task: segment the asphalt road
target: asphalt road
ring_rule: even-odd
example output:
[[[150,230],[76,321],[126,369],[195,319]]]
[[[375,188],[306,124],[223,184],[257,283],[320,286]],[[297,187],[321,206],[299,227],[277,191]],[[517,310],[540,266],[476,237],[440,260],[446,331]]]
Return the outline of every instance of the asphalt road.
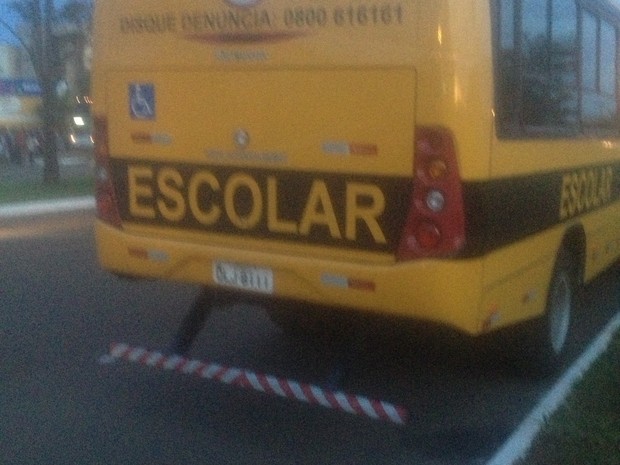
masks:
[[[113,341],[156,349],[164,347],[200,289],[186,284],[121,280],[100,270],[96,264],[91,212],[77,213],[0,220],[0,463],[13,465],[30,464],[147,464],[151,465],[366,464],[463,465],[485,463],[553,382],[529,377],[500,355],[502,343],[495,340],[474,343],[450,333],[418,328],[405,331],[383,331],[380,335],[368,334],[350,353],[352,361],[343,389],[409,406],[412,424],[404,428],[238,389],[208,381],[121,362],[110,364],[97,363]],[[295,344],[283,336],[259,307],[241,304],[217,308],[193,346],[189,356],[319,384],[331,372],[336,355],[319,344]],[[585,304],[589,317],[583,320],[570,353],[575,357],[620,306],[617,269],[589,285]]]

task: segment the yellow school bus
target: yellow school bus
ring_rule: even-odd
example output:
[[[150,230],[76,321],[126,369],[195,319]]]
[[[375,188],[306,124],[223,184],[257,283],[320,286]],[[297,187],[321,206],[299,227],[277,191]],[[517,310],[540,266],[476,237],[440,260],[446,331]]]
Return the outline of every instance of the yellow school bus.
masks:
[[[284,300],[349,311],[438,323],[475,336],[535,320],[528,344],[545,360],[557,360],[565,345],[580,286],[616,262],[620,255],[620,163],[618,67],[620,12],[610,0],[109,0],[96,2],[93,77],[97,175],[97,247],[101,266],[117,274],[196,283],[243,298],[259,297],[274,303],[271,313],[293,323],[303,305],[277,307]]]

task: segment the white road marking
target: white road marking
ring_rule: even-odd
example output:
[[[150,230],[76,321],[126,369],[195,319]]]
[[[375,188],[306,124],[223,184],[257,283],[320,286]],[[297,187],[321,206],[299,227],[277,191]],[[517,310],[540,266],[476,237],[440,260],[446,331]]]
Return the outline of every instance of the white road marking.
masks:
[[[545,395],[530,413],[486,465],[512,465],[518,460],[523,458],[530,449],[533,442],[548,418],[562,405],[574,386],[608,347],[614,335],[620,328],[620,314],[618,312],[582,354]]]
[[[95,199],[91,196],[82,196],[84,197],[67,198],[63,199],[39,201],[26,202],[4,205],[0,205],[0,218],[10,218],[24,216],[32,216],[53,213],[93,209],[95,206]]]

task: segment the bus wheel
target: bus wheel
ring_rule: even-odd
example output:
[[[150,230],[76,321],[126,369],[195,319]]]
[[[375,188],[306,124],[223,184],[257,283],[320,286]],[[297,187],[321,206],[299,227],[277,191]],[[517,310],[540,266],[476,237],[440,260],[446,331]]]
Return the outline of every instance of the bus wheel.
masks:
[[[545,315],[534,323],[529,344],[529,360],[533,362],[531,366],[544,374],[550,374],[560,367],[571,331],[572,322],[575,312],[577,301],[578,281],[574,257],[565,250],[561,250],[556,261],[548,292]]]

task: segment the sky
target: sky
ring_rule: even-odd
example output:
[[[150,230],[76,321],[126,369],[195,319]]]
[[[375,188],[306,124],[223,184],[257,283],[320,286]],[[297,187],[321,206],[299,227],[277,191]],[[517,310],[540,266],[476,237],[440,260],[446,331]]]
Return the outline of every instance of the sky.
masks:
[[[0,18],[4,21],[9,22],[12,24],[14,23],[14,19],[10,14],[6,6],[8,2],[5,0],[0,0]],[[14,38],[10,35],[2,25],[0,25],[0,43],[7,43],[5,42],[13,43],[15,42]]]

